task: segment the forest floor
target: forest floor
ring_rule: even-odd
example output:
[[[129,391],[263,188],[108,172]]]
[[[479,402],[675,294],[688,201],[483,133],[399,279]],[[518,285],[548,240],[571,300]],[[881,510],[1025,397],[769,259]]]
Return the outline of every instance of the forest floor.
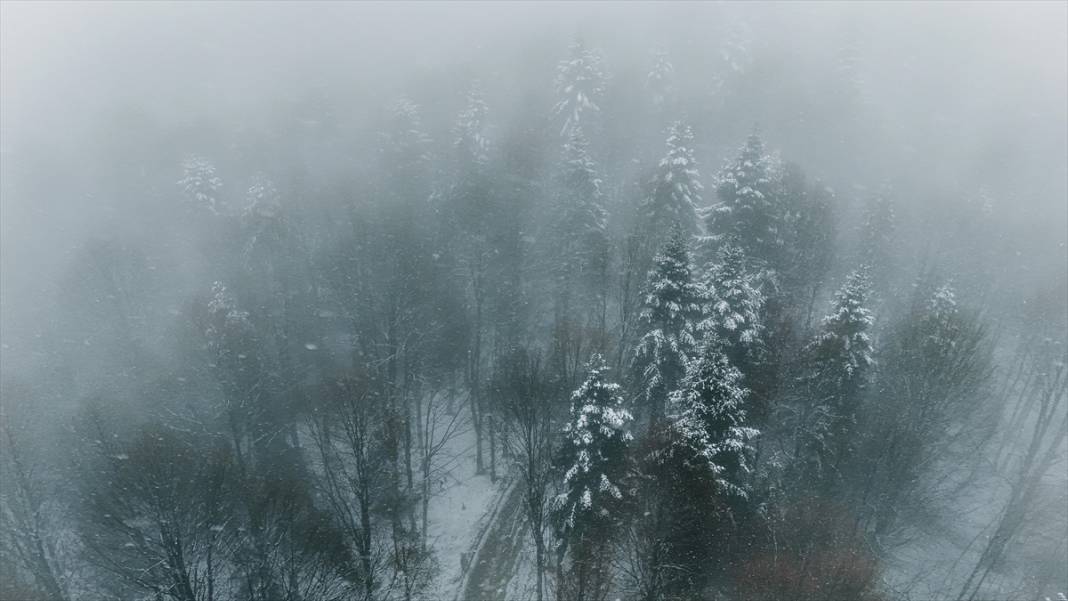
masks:
[[[513,589],[510,584],[519,567],[519,563],[527,538],[527,525],[522,508],[522,487],[513,485],[508,488],[508,492],[487,531],[485,537],[474,556],[463,594],[458,599],[462,601],[501,601],[520,598],[508,593]]]
[[[461,563],[461,554],[469,552],[477,543],[479,533],[488,527],[498,496],[504,492],[507,482],[501,478],[494,484],[488,474],[475,475],[474,433],[469,427],[449,441],[440,458],[440,475],[433,484],[434,491],[428,510],[428,543],[435,553],[439,568],[428,590],[429,598],[444,600],[455,598],[464,579]]]

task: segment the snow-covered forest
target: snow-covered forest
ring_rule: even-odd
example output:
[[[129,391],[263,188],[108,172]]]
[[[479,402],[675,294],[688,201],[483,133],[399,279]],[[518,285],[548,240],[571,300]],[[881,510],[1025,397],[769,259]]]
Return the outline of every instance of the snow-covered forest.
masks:
[[[589,3],[4,3],[0,13],[0,595],[3,601],[743,601],[1066,600],[1068,573],[1068,3]]]

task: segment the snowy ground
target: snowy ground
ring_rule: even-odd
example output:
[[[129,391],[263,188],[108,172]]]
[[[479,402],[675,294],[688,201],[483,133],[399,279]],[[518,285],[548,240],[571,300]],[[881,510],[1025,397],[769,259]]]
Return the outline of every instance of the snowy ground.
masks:
[[[463,575],[461,571],[461,553],[469,552],[479,533],[485,526],[497,495],[503,490],[503,479],[493,484],[488,475],[475,475],[475,439],[473,430],[465,427],[463,432],[450,441],[439,459],[439,467],[443,474],[434,485],[428,511],[428,533],[429,543],[436,555],[439,571],[428,591],[428,598],[446,600],[455,598]]]

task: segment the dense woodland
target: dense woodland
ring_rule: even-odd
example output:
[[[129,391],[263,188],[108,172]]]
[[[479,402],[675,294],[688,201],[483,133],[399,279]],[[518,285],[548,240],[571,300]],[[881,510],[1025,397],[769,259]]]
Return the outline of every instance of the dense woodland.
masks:
[[[16,600],[295,601],[440,599],[440,574],[469,569],[427,537],[432,508],[452,474],[479,475],[487,488],[516,490],[536,601],[791,599],[795,600],[1042,599],[1068,591],[1066,309],[1063,236],[1044,248],[1054,267],[1015,268],[1020,230],[1000,216],[1014,205],[977,180],[925,197],[926,176],[883,171],[864,149],[885,139],[863,126],[866,90],[857,36],[844,36],[819,70],[823,99],[806,114],[817,167],[779,149],[780,119],[741,110],[778,91],[756,27],[722,24],[708,55],[697,64],[668,42],[612,58],[588,35],[553,41],[514,66],[524,84],[517,100],[492,71],[471,63],[380,95],[373,109],[351,108],[321,88],[306,89],[263,121],[163,123],[134,108],[118,107],[97,131],[98,147],[72,195],[121,217],[70,246],[45,308],[5,331],[0,476],[0,598]],[[52,191],[56,174],[33,150],[7,147],[4,196]],[[919,589],[930,556],[953,564]]]

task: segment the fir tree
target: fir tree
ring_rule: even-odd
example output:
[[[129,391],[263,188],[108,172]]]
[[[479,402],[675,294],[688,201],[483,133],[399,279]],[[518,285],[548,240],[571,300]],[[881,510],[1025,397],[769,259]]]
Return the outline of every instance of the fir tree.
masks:
[[[706,230],[719,240],[731,240],[742,248],[749,258],[775,265],[783,243],[782,217],[776,192],[777,167],[772,158],[766,154],[763,143],[757,133],[753,133],[748,138],[737,159],[726,167],[719,177],[717,193],[720,203],[706,216]]]
[[[766,300],[757,283],[757,277],[746,270],[746,259],[742,250],[733,244],[728,243],[719,248],[716,261],[709,266],[705,281],[707,297],[704,307],[704,317],[698,325],[698,330],[724,343],[729,357],[735,365],[743,366],[757,360],[764,328],[760,317]]]
[[[594,51],[586,49],[579,40],[571,45],[569,58],[558,63],[555,84],[555,89],[558,99],[553,111],[556,118],[562,122],[560,136],[566,136],[573,127],[581,126],[586,115],[600,111],[598,104],[605,91],[605,77],[602,71],[600,56]]]
[[[702,203],[701,194],[703,187],[693,149],[694,139],[692,128],[677,120],[669,129],[667,141],[667,153],[659,162],[656,174],[650,182],[650,193],[641,206],[642,216],[652,232],[663,232],[676,224],[688,233],[695,233],[697,229],[697,207]]]
[[[603,205],[602,181],[588,151],[588,142],[579,127],[574,127],[564,149],[564,154],[560,173],[559,220],[557,227],[562,243],[559,248],[565,262],[577,258],[580,263],[576,271],[591,271],[597,262],[602,260],[606,243],[607,215]]]
[[[650,93],[653,105],[658,110],[664,111],[672,102],[674,94],[674,67],[667,52],[661,49],[654,53],[652,67],[646,78],[646,86]]]
[[[685,367],[695,348],[695,320],[699,315],[703,295],[699,286],[693,282],[689,253],[683,231],[677,226],[660,254],[654,258],[654,267],[651,271],[641,319],[645,331],[636,348],[635,365],[638,370],[640,386],[639,396],[645,405],[645,412],[651,421],[657,421],[663,414],[663,405],[669,393],[674,390],[685,373]]]
[[[673,425],[680,433],[679,442],[687,447],[686,454],[699,459],[701,468],[714,479],[718,489],[729,495],[747,497],[746,489],[740,479],[749,469],[746,456],[752,451],[749,441],[759,433],[746,425],[746,413],[744,403],[748,392],[741,383],[742,375],[730,362],[717,341],[713,339],[704,343],[700,356],[691,361],[681,387],[670,396],[673,413]]]
[[[850,274],[842,288],[835,295],[831,313],[822,319],[822,330],[806,348],[813,370],[811,377],[822,399],[828,401],[837,408],[852,413],[848,403],[855,400],[855,393],[865,386],[874,362],[872,342],[869,332],[874,323],[873,313],[866,306],[871,285],[865,267]]]
[[[631,414],[624,408],[619,385],[606,380],[607,367],[601,355],[594,355],[586,367],[586,379],[571,396],[570,420],[563,428],[564,439],[560,455],[560,465],[566,467],[563,477],[563,491],[556,498],[554,503],[560,537],[565,545],[572,543],[589,533],[594,532],[618,519],[617,512],[624,498],[621,482],[626,470],[627,446],[632,437],[628,430]]]
[[[469,164],[482,166],[488,162],[488,141],[484,134],[488,112],[488,107],[484,99],[481,88],[476,81],[467,92],[465,107],[460,114],[453,129],[453,145],[461,162]]]
[[[810,396],[798,425],[798,452],[804,454],[801,464],[824,475],[824,482],[829,483],[827,469],[837,469],[838,464],[847,454],[861,396],[869,381],[874,364],[872,343],[870,332],[874,322],[873,314],[866,306],[870,286],[865,267],[850,274],[842,288],[835,295],[831,313],[823,318],[821,332],[803,349],[809,364],[809,371],[804,378],[808,386]]]
[[[214,214],[219,214],[222,208],[218,197],[218,193],[223,184],[221,179],[217,176],[215,166],[206,158],[196,155],[189,155],[183,162],[183,177],[177,183],[182,189],[189,203],[197,207],[205,209]]]

